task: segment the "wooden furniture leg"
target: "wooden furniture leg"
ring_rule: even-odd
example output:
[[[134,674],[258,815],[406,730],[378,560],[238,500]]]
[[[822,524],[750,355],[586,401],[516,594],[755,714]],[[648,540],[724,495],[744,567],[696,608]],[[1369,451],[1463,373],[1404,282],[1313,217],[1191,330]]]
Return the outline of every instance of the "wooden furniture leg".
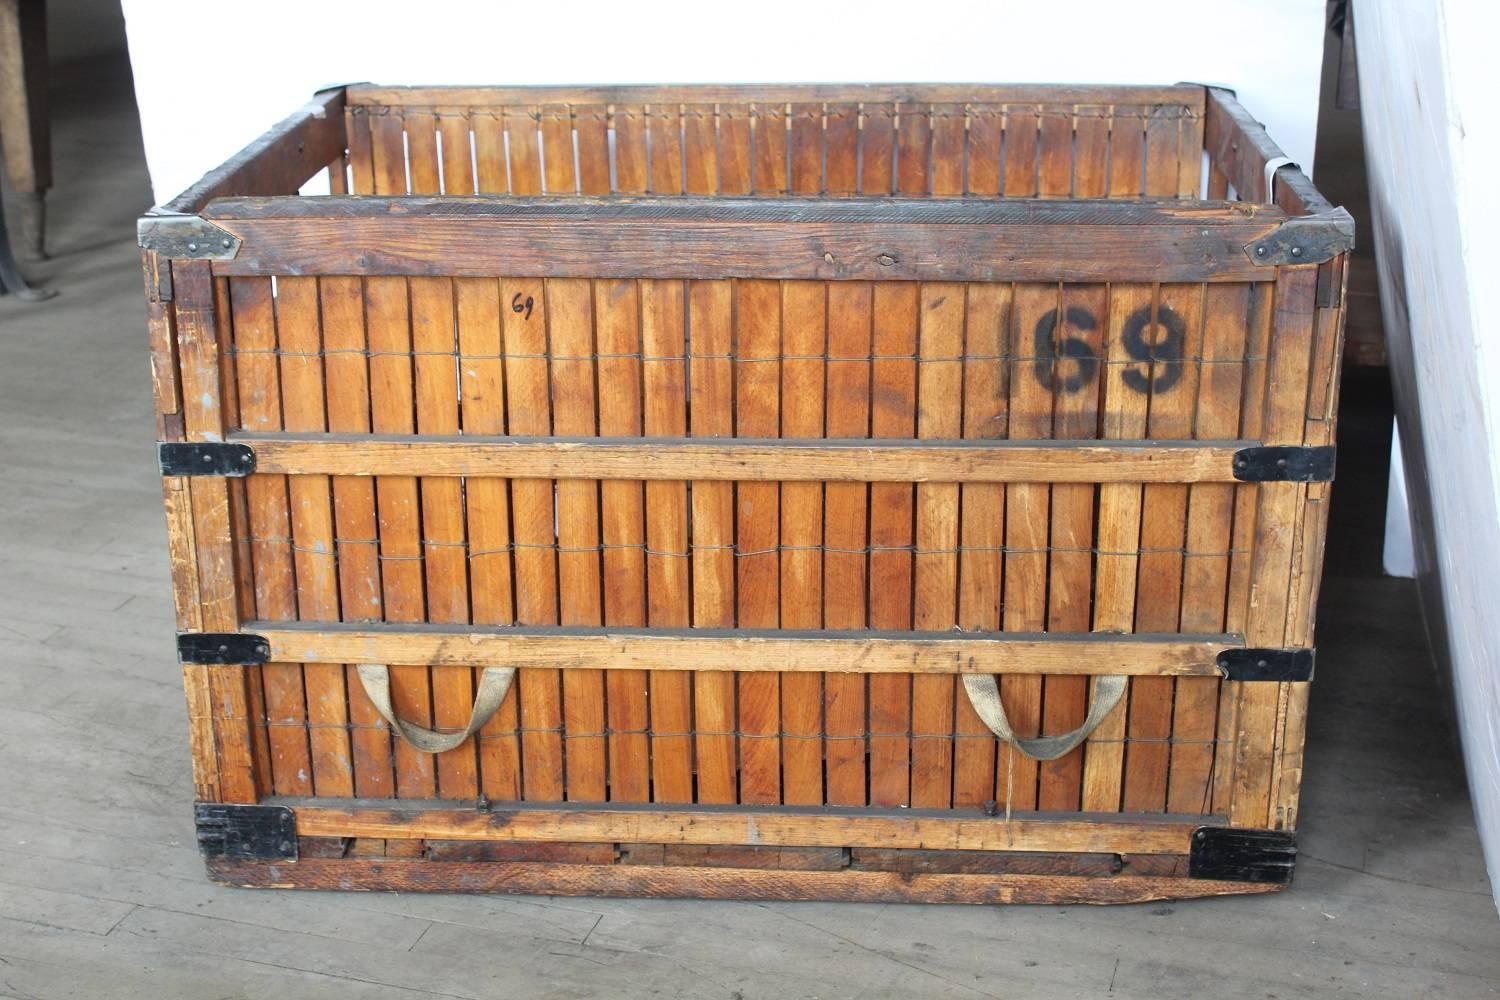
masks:
[[[47,104],[47,56],[45,0],[0,0],[0,145],[18,216],[18,243],[24,256],[38,260],[44,257],[44,195],[51,185],[50,123]]]

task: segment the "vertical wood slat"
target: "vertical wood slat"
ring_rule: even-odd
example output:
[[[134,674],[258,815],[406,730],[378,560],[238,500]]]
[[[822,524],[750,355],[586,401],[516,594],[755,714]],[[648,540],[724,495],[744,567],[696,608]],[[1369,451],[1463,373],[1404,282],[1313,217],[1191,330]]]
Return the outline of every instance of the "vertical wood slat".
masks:
[[[1108,291],[1104,285],[1065,285],[1054,329],[1056,361],[1051,373],[1055,401],[1052,432],[1056,439],[1086,439],[1098,437],[1098,380],[1105,377],[1097,367],[1077,358],[1076,346],[1097,357],[1104,355],[1104,326],[1098,317],[1107,317]],[[1093,574],[1094,520],[1099,488],[1091,484],[1061,484],[1052,486],[1050,556],[1047,619],[1048,631],[1088,632],[1094,585]],[[1088,680],[1079,677],[1057,676],[1044,678],[1042,696],[1042,733],[1051,735],[1071,731],[1083,723],[1087,712]],[[1081,807],[1083,747],[1061,758],[1039,764],[1038,808],[1049,811],[1072,811]]]
[[[281,390],[284,428],[294,432],[322,432],[326,430],[326,403],[319,301],[319,278],[297,277],[278,280],[275,313],[281,365]],[[323,475],[299,475],[288,477],[298,619],[306,621],[336,621],[340,618],[330,477]],[[353,787],[344,666],[308,663],[303,669],[315,794],[352,796]]]
[[[1202,353],[1202,285],[1160,285],[1149,324],[1142,327],[1136,346],[1147,345],[1154,362],[1131,368],[1139,385],[1150,390],[1147,435],[1158,440],[1191,438],[1200,366],[1183,361]],[[1137,631],[1170,632],[1179,630],[1188,492],[1185,484],[1153,484],[1143,488],[1135,625]],[[1131,678],[1128,728],[1127,767],[1122,808],[1128,811],[1156,812],[1165,810],[1171,749],[1174,682],[1169,678]]]
[[[409,290],[406,279],[395,277],[370,277],[365,282],[366,334],[370,351],[370,398],[373,432],[407,434],[414,433],[415,396]],[[379,526],[382,599],[387,622],[419,622],[425,620],[426,608],[420,530],[420,505],[417,479],[411,476],[376,476],[377,521]],[[411,665],[391,665],[392,703],[402,718],[422,726],[432,725],[428,669]],[[395,740],[395,795],[405,798],[433,798],[438,793],[432,757],[418,752],[403,740]]]
[[[510,434],[547,436],[553,432],[547,353],[547,326],[549,311],[542,280],[501,279],[500,290],[508,430]],[[558,623],[557,564],[553,481],[542,479],[512,479],[511,486],[515,612],[518,624],[550,625]],[[521,741],[522,796],[529,801],[560,801],[563,797],[563,761],[561,678],[557,669],[521,667],[516,680]]]
[[[1135,601],[1141,521],[1141,485],[1128,483],[1100,484],[1093,626],[1095,631],[1131,632],[1134,627]],[[1153,293],[1151,285],[1111,285],[1104,365],[1102,369],[1102,430],[1105,440],[1142,439],[1146,431],[1147,396],[1125,385],[1125,373],[1132,360],[1126,350],[1122,335],[1130,316],[1152,305]],[[1087,812],[1116,812],[1120,810],[1125,758],[1126,719],[1130,710],[1128,690],[1126,700],[1104,720],[1085,743],[1082,807]],[[1097,696],[1097,682],[1091,682],[1090,698]]]
[[[640,437],[643,432],[641,311],[636,281],[629,280],[595,281],[595,318],[598,359],[599,414],[598,433],[612,437]],[[641,481],[603,481],[599,485],[603,543],[604,624],[620,626],[647,625],[645,489]],[[610,670],[604,678],[608,726],[609,800],[644,802],[650,800],[650,769],[648,683],[645,671]]]
[[[750,106],[741,104],[721,106],[718,110],[718,192],[726,196],[741,196],[750,194],[753,189],[753,156],[752,121]]]
[[[1240,410],[1240,435],[1247,439],[1260,439],[1264,430],[1268,357],[1274,314],[1274,284],[1262,283],[1249,288],[1250,310]],[[1260,488],[1255,484],[1234,485],[1231,550],[1225,607],[1225,628],[1243,635],[1249,613],[1252,572],[1255,554],[1256,512]],[[1212,793],[1214,812],[1228,813],[1233,795],[1238,726],[1239,685],[1221,683]]]
[[[644,411],[643,426],[647,436],[685,437],[688,431],[687,414],[686,304],[684,282],[647,280],[639,283]],[[687,484],[682,481],[654,481],[645,483],[647,624],[653,627],[688,627],[692,622],[692,592],[690,584],[689,515]],[[649,714],[652,732],[650,751],[653,800],[659,802],[689,802],[693,800],[692,689],[696,679],[685,672],[661,670],[650,673]],[[733,801],[732,760],[728,778],[730,795],[717,801]]]
[[[1045,483],[1014,483],[1007,486],[1004,522],[1004,576],[1002,628],[1007,631],[1041,631],[1046,627],[1050,489]],[[1022,363],[1011,381],[1008,426],[1012,439],[1046,439],[1052,435],[1053,392],[1051,364],[1033,360]],[[1050,348],[1036,332],[1058,314],[1060,292],[1058,284],[1019,284],[1015,288],[1010,356],[1025,359],[1045,358]],[[996,800],[1011,809],[1029,810],[1036,807],[1038,763],[1006,744],[1000,748]],[[1005,676],[1000,681],[1001,694],[1013,729],[1021,737],[1036,736],[1040,731],[1042,707],[1042,678],[1035,676]]]
[[[964,287],[958,284],[934,283],[922,285],[918,347],[917,438],[953,439],[962,435],[962,361],[965,312]],[[923,483],[916,486],[914,628],[926,631],[945,631],[958,625],[956,601],[958,576],[959,486],[955,483]],[[946,808],[951,806],[955,683],[953,676],[921,675],[912,679],[911,805],[920,808]]]
[[[1010,365],[1004,359],[1007,354],[1012,288],[1009,284],[967,285],[962,397],[964,438],[1003,439],[1008,434]],[[962,629],[999,630],[1000,618],[1005,485],[989,483],[964,483],[960,488],[958,627]],[[954,808],[975,808],[995,799],[997,748],[993,735],[974,710],[963,685],[955,683]]]
[[[502,435],[506,429],[506,401],[502,335],[503,309],[498,278],[455,280],[461,419],[464,433]],[[468,544],[471,615],[476,624],[506,625],[515,622],[512,574],[509,482],[501,478],[467,478],[464,483]],[[493,801],[521,799],[521,755],[518,731],[519,685],[513,685],[513,691],[478,734],[479,792]]]
[[[681,194],[684,190],[682,121],[678,104],[652,104],[649,110],[650,192],[659,195]]]
[[[282,431],[281,390],[271,278],[234,278],[229,284],[239,393],[239,425],[246,430]],[[291,551],[291,533],[286,476],[258,475],[246,479],[248,525],[252,538],[251,555],[255,617],[265,620],[295,620],[295,587]],[[270,788],[278,795],[312,795],[312,771],[302,665],[270,662],[260,667],[271,757]]]
[[[1249,286],[1211,284],[1205,289],[1202,363],[1193,436],[1200,439],[1218,439],[1238,433],[1247,329],[1250,307]],[[1189,486],[1181,626],[1184,632],[1224,631],[1235,485],[1198,483]],[[1166,807],[1168,812],[1210,812],[1212,807],[1212,784],[1221,684],[1215,678],[1184,678],[1177,681],[1173,707],[1173,737]]]
[[[189,441],[221,440],[226,429],[222,411],[223,375],[219,354],[215,285],[207,261],[173,261],[172,272],[183,404],[184,434]],[[201,626],[208,631],[231,631],[238,627],[234,541],[231,526],[227,482],[213,477],[191,477],[188,485],[197,562]],[[223,802],[255,802],[258,790],[245,670],[244,666],[188,666],[184,675],[191,673],[190,689],[209,700],[218,773],[218,794]]]
[[[735,322],[735,435],[743,437],[777,437],[780,432],[780,356],[782,352],[782,305],[779,281],[742,281],[736,283]],[[736,484],[737,623],[740,628],[775,628],[779,626],[780,485],[775,482],[743,482]],[[780,706],[780,677],[776,672],[758,671],[738,673],[740,802],[746,804],[775,804],[781,797]]]
[[[795,281],[782,284],[781,437],[819,438],[824,434],[827,333],[827,287],[823,281]],[[783,482],[780,487],[780,624],[782,628],[822,629],[823,575],[824,486],[819,482]],[[816,806],[824,802],[822,720],[823,676],[815,672],[788,672],[781,676],[782,756],[782,803]]]
[[[734,435],[734,374],[730,355],[734,340],[733,283],[726,281],[694,281],[688,285],[689,411],[689,433],[696,438],[722,438]],[[735,553],[735,484],[727,481],[696,481],[691,484],[690,509],[692,528],[692,624],[697,627],[733,628],[736,620],[737,572]],[[727,805],[738,801],[736,676],[724,671],[696,671],[694,678],[694,705],[697,769],[697,801]],[[670,355],[682,352],[682,341],[669,326],[663,332],[674,338]]]
[[[593,436],[598,434],[595,373],[592,287],[589,279],[546,279],[547,329],[551,358],[552,432],[561,436]],[[559,624],[594,626],[602,624],[599,484],[591,479],[557,479],[556,503]],[[603,671],[596,669],[570,669],[562,672],[563,718],[566,761],[565,787],[568,800],[597,802],[606,799],[606,727]]]
[[[682,107],[684,189],[688,194],[715,195],[719,194],[719,158],[716,111],[713,104],[689,104]]]
[[[869,437],[873,302],[872,285],[863,282],[833,283],[828,288],[828,352],[826,436],[833,438]],[[840,482],[825,485],[823,612],[824,627],[832,629],[861,629],[867,626],[868,563],[865,552],[868,542],[869,484]],[[866,676],[830,673],[824,676],[823,708],[826,734],[825,746],[827,803],[833,805],[863,805],[867,802],[866,767]]]
[[[895,175],[896,111],[894,105],[882,102],[872,102],[862,105],[858,140],[859,174],[859,192],[864,195],[889,195],[895,191]]]
[[[412,277],[410,283],[417,434],[426,435],[456,435],[460,427],[457,360],[458,350],[453,278]],[[419,482],[428,621],[462,625],[470,621],[468,564],[463,485],[456,477],[423,477]],[[433,723],[441,730],[460,730],[467,724],[475,692],[472,666],[430,667],[430,681]],[[435,757],[440,795],[449,798],[473,798],[479,794],[476,754],[472,740]]]
[[[1267,364],[1264,440],[1269,444],[1300,444],[1305,436],[1306,404],[1311,368],[1311,348],[1315,340],[1317,269],[1316,265],[1279,267],[1275,287],[1274,309]],[[1258,486],[1254,559],[1251,572],[1249,611],[1245,629],[1247,645],[1279,646],[1285,643],[1291,608],[1290,580],[1293,562],[1297,512],[1307,488],[1298,483],[1263,483]],[[1284,721],[1278,716],[1289,693],[1287,684],[1241,684],[1236,712],[1235,771],[1230,816],[1233,825],[1263,827],[1273,823],[1271,783],[1276,741]]]
[[[877,438],[911,438],[916,436],[917,363],[919,318],[919,287],[914,283],[877,283],[872,290],[874,358],[871,377],[871,436]],[[911,484],[875,483],[870,486],[870,628],[903,630],[913,628],[913,529],[915,489]],[[869,677],[869,796],[871,805],[898,806],[911,804],[911,675],[882,673]]]
[[[320,279],[320,297],[329,431],[345,433],[370,432],[370,391],[365,324],[364,282],[359,278],[329,277]],[[375,481],[371,477],[332,476],[340,619],[347,622],[379,621],[383,616]],[[373,705],[362,694],[352,664],[344,678],[349,695],[354,795],[379,798],[394,795],[391,735]]]

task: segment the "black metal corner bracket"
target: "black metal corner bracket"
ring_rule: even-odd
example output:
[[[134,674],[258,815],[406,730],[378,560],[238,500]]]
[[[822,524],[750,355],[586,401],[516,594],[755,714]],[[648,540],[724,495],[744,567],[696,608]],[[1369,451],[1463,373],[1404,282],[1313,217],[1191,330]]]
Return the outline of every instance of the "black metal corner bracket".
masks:
[[[1189,845],[1189,878],[1286,885],[1292,881],[1297,851],[1294,833],[1280,831],[1204,826],[1194,831]]]
[[[1233,474],[1236,480],[1247,482],[1320,482],[1333,481],[1335,469],[1336,449],[1331,446],[1308,447],[1292,446],[1261,446],[1242,449],[1236,452],[1233,461]]]
[[[1255,264],[1267,266],[1322,263],[1354,248],[1354,220],[1344,208],[1336,208],[1326,212],[1290,218],[1265,236],[1245,246],[1243,251]]]
[[[283,861],[297,861],[299,854],[294,810],[285,806],[197,802],[195,806],[196,833],[200,851],[207,858],[238,858]]]
[[[138,245],[163,257],[177,259],[208,260],[231,260],[237,255],[243,243],[238,236],[211,223],[197,215],[162,213],[143,216],[137,222]]]
[[[251,447],[241,444],[210,442],[158,442],[159,467],[163,476],[204,476],[243,477],[255,471],[255,454]]]
[[[1216,664],[1225,679],[1246,682],[1295,682],[1312,681],[1314,672],[1315,652],[1314,648],[1237,648],[1223,650],[1216,658]]]
[[[250,633],[188,633],[178,633],[178,654],[180,663],[203,665],[259,665],[269,661],[270,651],[269,642],[262,636]]]

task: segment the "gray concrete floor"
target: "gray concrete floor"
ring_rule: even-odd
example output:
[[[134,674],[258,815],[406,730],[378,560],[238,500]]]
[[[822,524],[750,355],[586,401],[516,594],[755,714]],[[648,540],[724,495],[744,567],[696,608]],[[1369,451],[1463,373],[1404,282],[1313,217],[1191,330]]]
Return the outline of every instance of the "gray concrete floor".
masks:
[[[185,714],[173,652],[165,544],[153,450],[145,336],[132,217],[150,201],[124,59],[95,58],[57,72],[58,186],[53,199],[53,259],[32,272],[61,295],[39,306],[0,300],[0,997],[694,997],[731,999],[912,997],[1482,997],[1500,993],[1500,939],[1459,764],[1453,755],[1410,584],[1377,576],[1389,403],[1379,376],[1349,382],[1309,742],[1299,867],[1294,887],[1282,894],[1146,906],[994,908],[275,893],[222,889],[205,880],[192,836]]]

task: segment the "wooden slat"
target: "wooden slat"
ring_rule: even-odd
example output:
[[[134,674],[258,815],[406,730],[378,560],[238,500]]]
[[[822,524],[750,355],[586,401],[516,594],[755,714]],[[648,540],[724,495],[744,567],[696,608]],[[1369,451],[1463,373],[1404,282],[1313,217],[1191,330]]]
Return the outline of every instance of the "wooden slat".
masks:
[[[1141,486],[1129,482],[1100,486],[1097,544],[1100,551],[1096,561],[1093,624],[1096,631],[1133,631],[1141,520]],[[1107,349],[1102,377],[1102,435],[1109,440],[1139,439],[1145,436],[1148,396],[1127,386],[1124,377],[1131,361],[1122,336],[1130,317],[1142,308],[1150,309],[1153,292],[1151,286],[1115,285],[1111,287],[1106,336]],[[1083,781],[1082,808],[1087,811],[1112,812],[1120,810],[1125,758],[1124,742],[1129,705],[1127,699],[1105,719],[1086,743]]]
[[[786,282],[782,287],[781,434],[800,438],[817,437],[824,432],[827,337],[827,289],[822,282]],[[780,625],[788,629],[823,627],[823,576],[824,484],[804,481],[780,484]],[[820,674],[801,672],[781,677],[782,802],[799,805],[824,802],[822,720],[823,686]]]
[[[405,134],[410,192],[415,195],[435,195],[441,191],[441,166],[437,141],[437,119],[432,113],[412,110],[404,113],[402,117]]]
[[[649,191],[649,162],[647,110],[644,104],[628,104],[615,106],[610,119],[614,134],[615,190],[623,194],[639,194]]]
[[[1060,484],[1052,486],[1049,582],[1047,601],[1047,627],[1049,631],[1080,631],[1089,629],[1094,587],[1093,572],[1097,488],[1088,484]],[[1061,439],[1085,439],[1098,437],[1098,368],[1081,360],[1059,360],[1052,368],[1054,398],[1053,437]],[[1064,286],[1056,330],[1059,357],[1067,358],[1073,348],[1085,347],[1094,358],[1104,355],[1105,329],[1095,317],[1108,317],[1108,292],[1103,286]],[[1082,724],[1086,716],[1088,684],[1080,678],[1050,677],[1043,680],[1043,734],[1065,733]],[[1080,748],[1064,757],[1040,764],[1038,807],[1045,810],[1071,811],[1080,808],[1084,749]]]
[[[1007,355],[1012,289],[1009,285],[969,285],[963,351],[967,359],[963,372],[963,431],[966,438],[996,440],[1004,437],[1008,430],[1010,365],[976,360]],[[994,631],[1000,628],[1000,618],[1005,489],[1001,484],[966,483],[961,487],[960,564],[957,623],[960,629]],[[973,808],[994,800],[997,747],[991,732],[975,712],[963,687],[955,688],[954,807]]]
[[[643,390],[643,429],[646,434],[686,435],[688,429],[685,290],[682,282],[643,282],[639,283]],[[645,483],[647,623],[653,627],[683,628],[691,625],[693,592],[690,573],[688,484],[680,480]],[[652,796],[656,802],[687,802],[693,800],[693,676],[673,671],[653,671],[650,675],[651,766]],[[718,801],[733,801],[733,767],[729,763],[729,796]],[[728,484],[709,484],[707,488],[728,494]],[[733,684],[727,677],[719,685]]]
[[[600,103],[579,104],[573,108],[573,121],[579,191],[583,195],[604,195],[612,192],[609,137],[606,106]]]
[[[1267,369],[1264,433],[1270,441],[1300,443],[1304,437],[1310,369],[1310,350],[1315,338],[1317,267],[1279,267]],[[1307,487],[1292,483],[1268,483],[1259,485],[1249,613],[1245,632],[1252,642],[1285,643],[1289,618],[1296,518]],[[1236,713],[1237,733],[1233,797],[1230,814],[1236,824],[1265,827],[1274,822],[1271,782],[1288,685],[1242,685]]]
[[[1016,814],[1004,823],[976,812],[960,813],[919,809],[699,807],[684,808],[496,806],[489,812],[407,804],[392,809],[387,803],[329,804],[293,798],[275,800],[295,808],[299,834],[306,836],[362,836],[498,842],[591,842],[792,846],[991,851],[1055,851],[1144,855],[1186,853],[1195,828],[1222,825],[1222,817],[1121,815],[1055,818],[1036,814]]]
[[[896,139],[895,153],[896,163],[896,192],[903,195],[925,196],[931,193],[931,119],[929,106],[924,103],[904,103],[897,104]]]
[[[715,195],[719,193],[718,143],[715,108],[712,104],[686,105],[682,108],[684,189],[689,195]]]
[[[507,194],[510,189],[505,143],[504,121],[497,111],[471,113],[475,165],[477,169],[476,193],[487,194]]]
[[[825,138],[824,191],[832,196],[853,195],[858,191],[859,107],[857,103],[834,103],[825,107]]]
[[[1112,199],[1137,199],[1144,192],[1145,126],[1141,108],[1115,105],[1110,120],[1108,197]]]
[[[860,870],[792,872],[770,869],[569,864],[541,862],[429,862],[393,860],[305,860],[296,865],[219,858],[208,862],[209,877],[227,884],[252,887],[450,892],[531,893],[554,896],[678,897],[770,901],[806,900],[897,903],[1032,904],[1055,905],[1121,903],[1278,891],[1281,884],[1148,876],[1111,876],[919,874]]]
[[[1003,108],[996,105],[981,105],[970,109],[968,132],[966,190],[969,194],[990,197],[1000,194],[1004,116]]]
[[[795,195],[817,195],[823,191],[824,144],[823,133],[823,107],[820,102],[812,103],[793,103],[789,109],[789,191]]]
[[[174,261],[171,268],[183,399],[184,435],[188,441],[222,440],[226,429],[222,402],[225,390],[220,356],[216,286],[206,262]],[[254,802],[260,788],[255,766],[246,671],[237,666],[212,666],[185,671],[191,709],[208,704],[217,766],[217,794],[223,802]],[[232,628],[238,616],[236,556],[226,483],[195,478],[188,480],[202,628],[209,630]]]
[[[275,313],[281,365],[281,403],[286,429],[299,432],[326,432],[326,404],[317,278],[283,278],[278,282]],[[331,489],[328,476],[314,474],[289,477],[288,484],[298,618],[305,621],[336,621],[340,618]],[[343,665],[321,664],[303,667],[314,788],[319,795],[353,795],[352,760],[348,722],[348,698]]]
[[[1235,487],[1227,484],[1196,484],[1189,488],[1181,626],[1186,631],[1224,629]],[[1222,432],[1237,433],[1244,371],[1238,360],[1245,356],[1251,290],[1242,286],[1210,286],[1205,292],[1202,362],[1194,431],[1198,436],[1211,437]],[[1173,739],[1166,806],[1168,811],[1210,810],[1220,684],[1211,678],[1179,681],[1173,698]]]
[[[747,438],[716,444],[677,439],[488,438],[484,436],[344,437],[235,433],[229,440],[254,447],[258,470],[269,473],[359,475],[498,476],[627,479],[678,479],[691,476],[704,481],[992,482],[1034,482],[1091,483],[1123,481],[1161,483],[1234,482],[1233,456],[1254,442],[1124,441],[1109,444],[1062,442],[1054,444],[1041,439],[986,442],[946,438],[917,444],[902,442]],[[774,370],[776,360],[753,363]]]
[[[555,432],[577,435],[597,434],[592,287],[588,281],[560,279],[546,282],[548,344],[551,357],[552,424]],[[588,479],[558,478],[556,489],[559,619],[562,625],[598,625],[602,619],[599,483]],[[565,671],[562,680],[567,799],[602,802],[606,797],[607,764],[605,732],[606,720],[603,677],[595,670]]]
[[[674,337],[674,346],[663,355],[671,358],[685,339],[689,350],[689,429],[694,438],[720,438],[734,435],[734,385],[730,355],[734,341],[732,287],[731,282],[691,282],[688,291],[688,337]],[[692,604],[691,624],[700,628],[732,628],[736,620],[735,499],[733,484],[720,481],[695,481],[691,484]],[[694,728],[696,732],[697,802],[732,803],[738,801],[736,726],[736,677],[720,670],[699,669],[694,676]]]
[[[871,433],[873,438],[914,438],[916,431],[917,363],[919,316],[919,288],[913,284],[881,283],[873,286],[873,356],[871,391]],[[869,624],[878,629],[911,629],[913,604],[914,487],[908,484],[876,483],[870,487],[870,579]],[[874,805],[910,805],[911,676],[898,675],[870,677],[870,802]]]
[[[533,104],[516,105],[503,108],[502,119],[505,129],[509,163],[510,192],[514,195],[538,195],[543,189],[540,130],[541,108]]]
[[[1124,345],[1134,358],[1145,354],[1157,360],[1131,367],[1124,376],[1136,382],[1126,388],[1149,388],[1147,435],[1180,437],[1192,434],[1200,365],[1183,360],[1199,357],[1202,345],[1202,286],[1160,285],[1148,323],[1136,323],[1138,337]],[[1188,490],[1183,484],[1150,484],[1143,489],[1135,626],[1140,631],[1176,631],[1180,625]],[[1171,751],[1174,688],[1171,681],[1143,679],[1132,681],[1129,706],[1127,764],[1122,807],[1129,811],[1164,811]]]
[[[251,430],[274,431],[282,429],[281,395],[274,310],[270,278],[232,279],[230,291],[239,394],[238,426]],[[246,481],[248,524],[252,538],[251,557],[255,616],[267,620],[290,620],[296,617],[295,588],[291,554],[291,533],[285,476],[257,475]],[[278,795],[311,795],[312,778],[302,666],[294,663],[267,663],[261,668],[264,704],[271,758],[270,787]]]
[[[370,394],[373,432],[413,434],[415,406],[409,288],[404,278],[369,278],[365,283],[365,308],[370,360]],[[386,621],[404,623],[425,621],[426,615],[420,529],[420,504],[417,480],[412,475],[384,475],[376,478],[377,517],[380,542],[382,601]],[[432,725],[428,670],[415,666],[399,666],[391,671],[393,704],[404,719],[423,726]],[[419,753],[403,740],[395,740],[395,794],[399,797],[431,797],[436,795],[436,777],[431,756]],[[346,663],[372,662],[353,659]]]
[[[901,84],[632,85],[619,86],[397,87],[362,84],[347,88],[347,100],[353,106],[461,106],[484,107],[522,103],[618,103],[634,101],[666,101],[707,103],[845,101],[1007,102],[1176,104],[1188,106],[1203,99],[1204,87],[1192,84],[1157,86],[1056,84]]]
[[[282,121],[163,207],[169,212],[196,213],[212,199],[230,195],[293,195],[311,177],[344,153],[347,144],[345,130],[345,91],[341,88],[317,93],[309,104]]]
[[[918,344],[917,437],[922,438],[954,438],[962,432],[962,361],[965,312],[964,289],[956,285],[930,284],[922,286]],[[959,487],[953,482],[921,483],[916,487],[915,566],[913,628],[934,631],[958,626],[956,601],[958,576]],[[916,676],[912,682],[911,804],[915,807],[946,808],[951,804],[955,683],[951,676]]]
[[[931,193],[938,197],[963,195],[965,188],[966,109],[963,103],[933,104],[931,111]]]
[[[736,285],[734,387],[736,434],[772,438],[779,433],[781,408],[779,367],[782,350],[783,321],[780,283],[769,281],[746,281]],[[739,482],[736,491],[736,530],[735,535],[737,623],[744,628],[776,628],[779,624],[779,520],[780,486],[776,481]],[[780,740],[781,714],[780,677],[776,672],[763,671],[738,675],[738,719],[741,803],[766,804],[778,802],[782,793]]]
[[[245,244],[233,259],[214,262],[215,274],[403,274],[443,276],[669,277],[979,281],[1270,280],[1272,269],[1255,264],[1243,248],[1274,230],[1282,216],[1273,210],[1192,205],[1115,205],[1058,199],[1044,214],[1026,196],[1035,195],[1035,166],[1016,162],[1027,151],[1011,148],[1007,138],[1006,180],[1015,201],[913,198],[881,202],[700,198],[664,204],[662,199],[520,199],[485,196],[388,202],[358,199],[231,199],[215,203],[206,215],[218,226],[241,237]],[[907,152],[900,169],[919,170],[917,152]],[[413,212],[423,215],[420,228],[410,224]],[[919,142],[903,131],[902,144]]]
[[[329,431],[366,434],[370,428],[370,380],[366,338],[364,281],[357,278],[323,278],[319,284]],[[344,622],[379,621],[383,614],[378,523],[376,516],[376,480],[369,477],[339,477],[332,480],[340,614]],[[394,793],[391,736],[371,702],[359,694],[358,679],[347,675],[356,669],[351,666],[346,674],[346,689],[355,693],[349,698],[354,794],[367,797],[388,797]]]
[[[437,126],[440,140],[443,184],[444,193],[448,195],[470,195],[476,192],[476,180],[474,176],[474,161],[470,126],[467,116],[462,110],[445,109],[438,112]]]
[[[1029,481],[1007,487],[1004,521],[1005,554],[1002,627],[1007,631],[1041,631],[1047,624],[1050,488],[1046,482],[1056,478],[1041,473]],[[1011,438],[1048,438],[1053,432],[1053,387],[1058,375],[1051,364],[1022,363],[1011,380],[1008,421]],[[1058,315],[1060,291],[1056,284],[1024,284],[1015,287],[1010,355],[1021,358],[1050,356],[1052,339],[1039,336]],[[996,799],[1012,809],[1028,810],[1036,807],[1038,762],[1007,745],[1000,746]],[[1038,735],[1042,721],[1042,678],[1010,676],[1000,679],[1001,694],[1013,729],[1022,738]]]
[[[680,106],[674,103],[657,103],[653,101],[649,111],[650,147],[650,191],[657,195],[680,194],[684,191],[682,122],[680,114]]]
[[[1003,673],[1035,677],[1046,674],[1168,676],[1219,676],[1214,658],[1223,650],[1242,647],[1245,642],[1233,634],[1124,636],[1092,633],[992,632],[800,631],[750,626],[735,630],[701,627],[684,630],[631,630],[622,628],[371,625],[316,623],[249,622],[245,628],[270,642],[272,658],[291,653],[305,662],[511,665],[512,661],[571,672],[602,670],[720,670],[756,674],[772,667],[779,672],[903,672],[944,675],[971,672]]]
[[[868,435],[870,429],[873,290],[867,283],[846,283],[828,288],[827,432],[830,436],[849,437]],[[823,626],[832,629],[859,629],[867,626],[868,565],[866,551],[868,540],[869,487],[863,483],[832,483],[825,486]],[[863,805],[866,801],[866,676],[830,674],[823,677],[823,709],[827,739],[825,745],[827,802],[836,805]]]
[[[418,434],[456,434],[460,425],[457,358],[458,349],[454,282],[449,279],[416,278],[410,282],[415,383],[416,426]],[[419,482],[428,622],[457,623],[470,621],[467,540],[462,483],[454,477],[425,477]],[[461,730],[468,722],[475,691],[472,668],[466,664],[433,669],[429,678],[434,726],[445,731]],[[466,798],[478,795],[477,757],[472,743],[467,743],[435,757],[440,794],[448,798]]]
[[[503,433],[506,426],[506,395],[502,356],[502,319],[504,308],[497,279],[460,279],[455,284],[461,418],[466,433]],[[512,569],[509,483],[502,479],[469,477],[464,484],[467,525],[471,616],[477,624],[506,625],[515,621]],[[506,698],[497,712],[480,730],[477,746],[481,792],[489,799],[503,801],[521,799],[521,765],[516,696]]]
[[[891,195],[895,189],[896,109],[889,102],[867,103],[862,106],[862,118],[859,135],[859,190],[862,195]]]
[[[547,360],[547,304],[542,282],[501,279],[500,290],[508,423],[510,432],[549,434],[553,426]],[[516,622],[525,624],[554,624],[558,621],[557,568],[553,481],[549,478],[515,479],[511,484]],[[531,800],[562,800],[563,789],[561,677],[554,670],[525,668],[518,671],[517,680],[524,798]]]
[[[603,434],[622,436],[643,434],[643,402],[641,305],[635,281],[599,282],[594,295],[596,342],[598,355],[599,431]],[[647,624],[645,487],[640,482],[612,480],[600,483],[603,559],[604,623],[619,626],[642,626]],[[611,671],[606,679],[609,775],[608,796],[611,801],[649,801],[651,774],[647,731],[650,726],[647,674],[639,671]]]
[[[549,195],[573,195],[579,192],[574,148],[572,115],[570,105],[547,103],[540,108],[539,127],[540,132],[543,190]]]
[[[726,106],[718,110],[718,192],[724,196],[749,195],[753,189],[753,146],[751,109],[744,106]]]

